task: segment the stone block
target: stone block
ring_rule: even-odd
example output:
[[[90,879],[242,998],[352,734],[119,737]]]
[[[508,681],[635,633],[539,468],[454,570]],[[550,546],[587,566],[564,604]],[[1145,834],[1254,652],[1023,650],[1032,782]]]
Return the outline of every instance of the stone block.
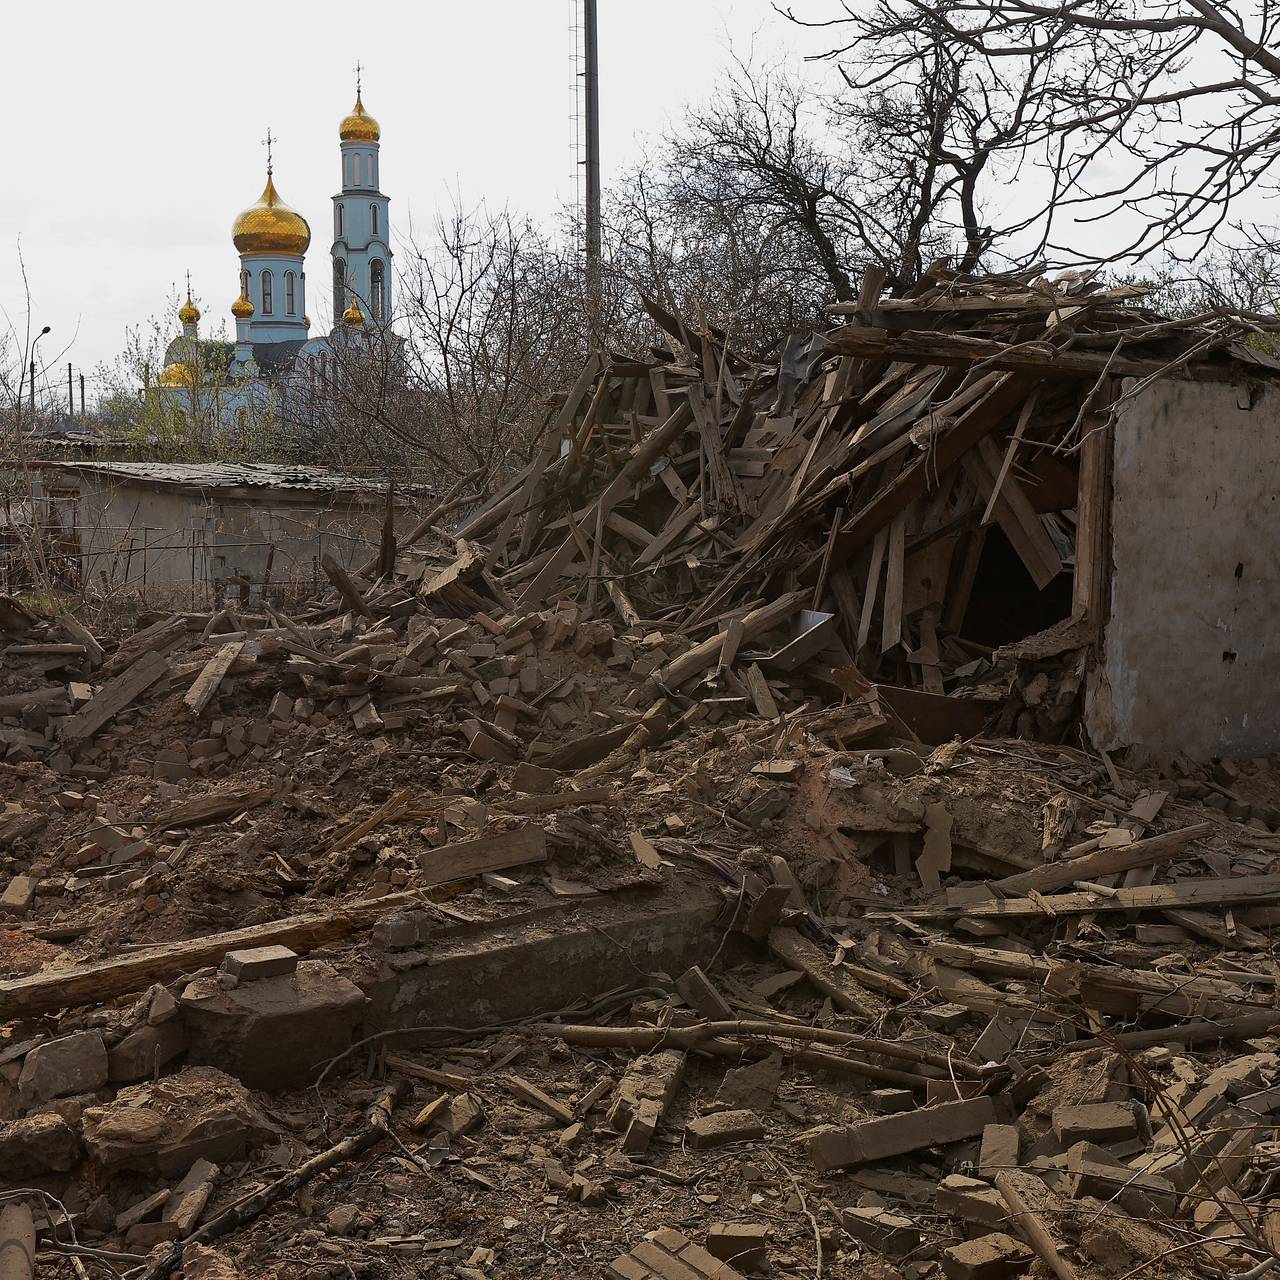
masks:
[[[1020,1137],[1017,1127],[1010,1125],[995,1124],[986,1126],[983,1130],[979,1156],[979,1171],[983,1177],[990,1178],[999,1170],[1012,1168],[1018,1165]]]
[[[79,1132],[63,1117],[51,1111],[17,1119],[0,1125],[0,1179],[11,1181],[44,1177],[51,1173],[65,1173],[73,1167],[80,1157],[81,1143]]]
[[[1009,1217],[1008,1210],[999,1192],[986,1182],[960,1175],[949,1175],[939,1183],[936,1198],[937,1213],[952,1215],[965,1221],[995,1228],[1005,1226]]]
[[[758,1140],[764,1136],[765,1128],[753,1111],[735,1110],[710,1114],[692,1119],[686,1127],[687,1144],[696,1149],[708,1149],[736,1142]]]
[[[1030,1248],[1007,1234],[996,1232],[944,1249],[940,1255],[943,1273],[951,1280],[1007,1280],[1024,1272],[1034,1256]]]
[[[990,1096],[950,1102],[901,1114],[863,1121],[849,1126],[820,1129],[810,1135],[806,1142],[806,1151],[820,1172],[878,1161],[924,1148],[961,1141],[981,1135],[986,1125],[998,1122],[994,1103]]]
[[[709,1228],[705,1245],[707,1252],[717,1259],[744,1271],[765,1271],[768,1265],[768,1243],[771,1229],[767,1225],[751,1223],[715,1223]]]
[[[292,973],[298,968],[298,957],[294,951],[281,945],[270,945],[230,952],[224,957],[221,967],[222,971],[240,982],[245,982]]]
[[[18,1086],[20,1098],[26,1106],[68,1095],[92,1092],[102,1087],[108,1080],[107,1052],[101,1033],[95,1029],[72,1034],[43,1044],[31,1050],[24,1060]]]
[[[159,1073],[160,1068],[168,1064],[187,1049],[186,1029],[177,1021],[170,1021],[159,1025],[145,1025],[129,1033],[107,1052],[108,1078],[111,1083],[130,1083],[151,1078]]]
[[[877,1252],[900,1258],[912,1252],[920,1244],[920,1233],[917,1224],[912,1219],[884,1208],[874,1207],[855,1207],[842,1210],[841,1221],[846,1232]]]
[[[280,1090],[308,1083],[321,1066],[350,1046],[367,1001],[361,990],[323,961],[298,961],[296,971],[237,985],[228,991],[212,978],[190,983],[180,999],[189,1040],[189,1062],[219,1066],[252,1088]]]
[[[1103,1145],[1135,1137],[1137,1133],[1137,1118],[1132,1108],[1121,1103],[1102,1102],[1055,1107],[1052,1116],[1053,1131],[1061,1143],[1070,1145],[1083,1139]]]

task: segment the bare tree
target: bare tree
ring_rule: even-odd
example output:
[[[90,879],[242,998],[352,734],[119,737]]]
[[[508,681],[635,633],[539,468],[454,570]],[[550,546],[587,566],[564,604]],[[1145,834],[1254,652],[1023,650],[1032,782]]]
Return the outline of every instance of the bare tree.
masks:
[[[1270,189],[1280,144],[1280,12],[1269,0],[875,0],[868,8],[844,2],[820,15],[788,15],[837,38],[825,56],[850,66],[850,84],[917,75],[940,44],[967,67],[997,116],[1017,126],[996,132],[991,155],[1004,172],[1019,174],[1031,203],[1023,228],[1036,231],[1031,246],[1083,261],[1140,260],[1159,250],[1190,261],[1236,220],[1244,237],[1267,244],[1271,235],[1239,211],[1241,196]]]
[[[531,225],[508,214],[457,208],[438,220],[429,238],[406,244],[395,316],[386,324],[339,325],[330,354],[309,364],[286,399],[295,437],[306,440],[309,453],[349,466],[370,465],[433,473],[439,480],[459,471],[498,476],[527,460],[546,418],[547,394],[570,380],[588,351],[580,274],[574,254],[561,251]],[[373,316],[366,299],[356,299],[366,316]]]

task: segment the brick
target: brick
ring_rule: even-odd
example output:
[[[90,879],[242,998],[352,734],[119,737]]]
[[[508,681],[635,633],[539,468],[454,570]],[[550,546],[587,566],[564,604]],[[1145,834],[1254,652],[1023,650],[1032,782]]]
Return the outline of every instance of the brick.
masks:
[[[986,1126],[983,1130],[979,1156],[979,1171],[983,1177],[990,1178],[999,1170],[1017,1166],[1020,1146],[1019,1133],[1016,1127],[1011,1125],[994,1124]]]
[[[950,1175],[939,1183],[936,1198],[937,1213],[952,1215],[968,1222],[998,1228],[1007,1224],[1008,1210],[999,1192],[986,1182],[960,1175]]]
[[[1171,1217],[1175,1210],[1178,1194],[1172,1182],[1153,1173],[1136,1173],[1129,1168],[1091,1157],[1089,1144],[1082,1142],[1069,1149],[1064,1158],[1066,1175],[1059,1184],[1059,1189],[1073,1198],[1088,1196],[1104,1201],[1116,1200],[1127,1212],[1136,1217],[1147,1217],[1156,1212]]]
[[[297,970],[298,956],[290,949],[279,944],[230,952],[225,957],[222,963],[221,970],[241,982],[291,973]]]
[[[884,1208],[872,1207],[853,1207],[842,1211],[841,1220],[846,1232],[879,1253],[902,1257],[913,1251],[920,1244],[920,1230],[912,1219]]]
[[[735,1142],[761,1139],[765,1132],[763,1124],[753,1112],[746,1110],[735,1110],[698,1117],[687,1124],[686,1133],[689,1145],[696,1149],[713,1148]]]
[[[705,1248],[714,1259],[730,1263],[740,1270],[761,1271],[767,1269],[770,1229],[767,1225],[750,1223],[715,1223],[708,1229]]]
[[[1134,1137],[1137,1133],[1137,1120],[1133,1110],[1123,1103],[1099,1103],[1063,1106],[1054,1109],[1052,1117],[1053,1131],[1060,1141],[1068,1145],[1083,1139],[1103,1144]]]
[[[986,1126],[998,1120],[993,1100],[989,1096],[945,1103],[911,1112],[864,1121],[842,1128],[826,1128],[813,1133],[806,1142],[807,1153],[820,1172],[877,1161],[924,1148],[966,1140],[980,1135]]]
[[[717,1100],[764,1115],[772,1105],[783,1076],[782,1058],[780,1054],[774,1054],[756,1062],[727,1071],[717,1092]]]
[[[611,1280],[650,1280],[652,1273],[649,1268],[628,1255],[621,1255],[610,1264],[608,1274]]]
[[[625,1132],[630,1124],[641,1099],[656,1100],[660,1117],[675,1096],[684,1073],[685,1057],[681,1051],[665,1050],[657,1053],[642,1056],[634,1060],[621,1080],[606,1119],[608,1126],[616,1132]]]
[[[36,877],[21,875],[12,877],[0,898],[0,917],[21,918],[27,914],[35,898],[39,881]]]
[[[290,720],[293,716],[294,700],[291,696],[281,690],[275,694],[268,707],[268,716],[271,720],[282,721]]]
[[[196,1226],[207,1204],[220,1171],[218,1166],[200,1157],[191,1167],[173,1191],[162,1212],[162,1221],[177,1224],[183,1237],[190,1234]]]
[[[951,1280],[1001,1280],[1021,1274],[1031,1261],[1034,1253],[1025,1245],[1005,1233],[996,1232],[943,1250],[941,1256],[943,1273]]]

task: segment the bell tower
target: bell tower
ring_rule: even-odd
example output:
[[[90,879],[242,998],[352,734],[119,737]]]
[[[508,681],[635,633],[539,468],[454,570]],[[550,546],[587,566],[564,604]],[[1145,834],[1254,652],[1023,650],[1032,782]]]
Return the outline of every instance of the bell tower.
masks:
[[[380,125],[366,110],[362,101],[361,68],[357,65],[357,94],[354,107],[340,124],[341,187],[333,199],[334,210],[333,269],[333,310],[335,330],[353,301],[371,324],[387,325],[391,318],[391,252],[388,220],[389,198],[380,191]]]

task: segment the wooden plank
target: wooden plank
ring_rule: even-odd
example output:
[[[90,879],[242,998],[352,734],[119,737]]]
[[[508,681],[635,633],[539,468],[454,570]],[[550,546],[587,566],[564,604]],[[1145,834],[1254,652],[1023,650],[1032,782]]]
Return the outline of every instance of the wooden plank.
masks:
[[[991,522],[998,497],[1002,490],[1028,423],[1038,401],[1041,389],[1037,387],[1029,395],[1017,422],[995,479],[994,486],[979,524],[987,525]]]
[[[1026,379],[1012,374],[1001,377],[983,398],[975,403],[935,440],[933,448],[911,458],[896,477],[881,488],[849,521],[837,542],[835,553],[837,561],[845,558],[867,543],[901,511],[927,490],[934,478],[944,473],[984,437],[997,429],[1010,411],[1021,404],[1031,389]],[[822,552],[817,552],[806,565],[804,573],[816,575]]]
[[[828,334],[827,345],[830,351],[871,358],[955,367],[969,367],[980,363],[986,368],[1021,374],[1074,378],[1166,376],[1197,381],[1227,382],[1240,375],[1228,361],[1219,365],[1201,361],[1179,364],[1160,359],[1147,359],[1051,348],[1048,343],[1010,345],[1007,341],[925,331],[895,332],[849,325]]]
[[[236,641],[222,645],[208,661],[185,696],[184,701],[194,715],[200,715],[215,695],[222,681],[244,648],[245,641]]]
[[[863,596],[861,616],[857,633],[857,648],[860,652],[868,643],[879,586],[881,572],[888,540],[888,528],[883,528],[876,533],[870,556],[866,589]]]
[[[72,615],[62,612],[53,621],[76,643],[84,647],[92,666],[96,667],[102,665],[104,658],[104,652],[100,644],[90,631]]]
[[[547,861],[546,833],[541,826],[530,824],[497,834],[454,843],[424,852],[417,858],[426,876],[419,885],[434,886],[509,867]]]
[[[896,913],[909,920],[963,916],[979,918],[1009,917],[1018,918],[1110,912],[1160,910],[1202,906],[1259,903],[1280,899],[1280,874],[1248,877],[1208,878],[1171,885],[1157,885],[1115,889],[1106,896],[1087,892],[1046,895],[1033,892],[1034,896],[977,902],[956,907],[946,906],[902,909]]]
[[[1038,588],[1043,590],[1062,569],[1062,563],[1038,516],[1015,479],[1010,475],[994,504],[997,522]],[[961,460],[964,470],[977,487],[980,495],[993,495],[994,471],[999,463],[998,454],[989,440],[983,440]]]
[[[615,791],[612,786],[607,785],[562,792],[521,796],[498,802],[498,807],[505,812],[521,815],[534,815],[583,805],[607,803],[614,798]]]
[[[885,653],[897,646],[902,640],[906,524],[908,512],[902,511],[891,523],[888,529],[887,550],[887,564],[885,578],[885,596],[882,608],[881,653]]]
[[[660,531],[650,539],[648,546],[636,558],[633,565],[637,568],[645,566],[654,561],[683,535],[703,513],[697,502],[690,502],[687,506],[674,512]]]
[[[779,713],[777,705],[767,681],[758,663],[753,663],[747,668],[744,678],[745,684],[759,715],[768,720],[777,720]]]
[[[1108,621],[1110,594],[1111,536],[1110,513],[1111,505],[1112,433],[1101,428],[1097,415],[1089,414],[1084,419],[1085,435],[1080,449],[1077,497],[1077,524],[1072,608],[1074,616],[1087,619],[1095,628],[1101,629]],[[1109,379],[1104,398],[1109,402],[1114,394],[1114,384]]]
[[[123,672],[103,685],[95,696],[77,713],[62,722],[59,730],[61,741],[68,743],[79,742],[96,734],[105,724],[169,672],[169,663],[160,652],[147,652]]]
[[[742,618],[743,641],[748,642],[772,630],[803,608],[807,597],[807,592],[791,592],[770,603],[754,609]],[[675,659],[663,670],[662,679],[673,688],[683,685],[715,662],[723,646],[722,636],[715,634]]]
[[[321,558],[321,567],[348,609],[367,617],[373,616],[362,594],[345,570],[330,553],[326,552]]]
[[[1207,821],[1117,847],[1073,855],[1070,849],[1063,859],[989,883],[983,887],[996,896],[1023,895],[1032,890],[1049,893],[1080,880],[1093,881],[1099,877],[1141,867],[1153,867],[1172,860],[1194,841],[1213,834],[1217,829],[1213,823]]]
[[[769,950],[788,967],[804,973],[817,990],[829,998],[837,1007],[861,1017],[875,1020],[879,1015],[874,997],[831,962],[822,949],[792,928],[777,927],[769,931],[768,942]]]
[[[0,982],[0,1021],[61,1009],[99,1004],[207,966],[219,964],[228,952],[277,943],[302,953],[372,927],[383,916],[404,908],[422,906],[421,888],[455,879],[456,863],[442,869],[446,879],[435,879],[429,874],[418,879],[416,889],[354,902],[332,911],[299,915],[203,937],[164,944],[114,958]],[[494,859],[482,869],[491,871],[517,864]],[[522,861],[543,860],[526,856]]]

